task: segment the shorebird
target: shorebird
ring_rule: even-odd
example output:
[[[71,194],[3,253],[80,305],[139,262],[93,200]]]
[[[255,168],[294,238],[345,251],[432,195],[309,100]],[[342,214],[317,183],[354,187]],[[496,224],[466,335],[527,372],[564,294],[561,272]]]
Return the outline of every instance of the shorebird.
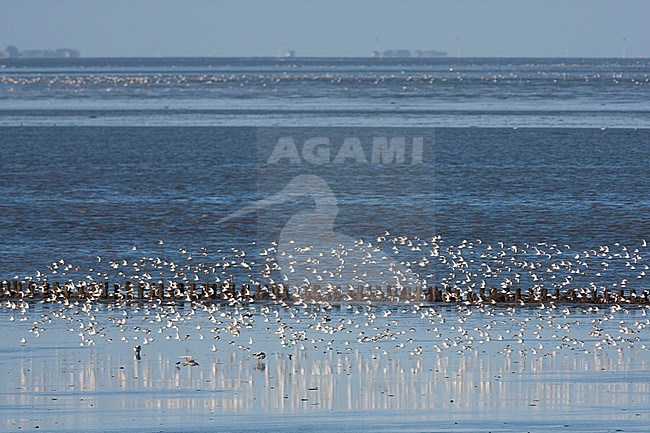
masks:
[[[265,360],[266,356],[265,352],[257,352],[252,355],[258,362],[259,364],[264,358]]]
[[[134,348],[135,354],[135,358],[138,360],[142,359],[141,358],[141,353],[140,355],[141,349],[141,345],[136,345]]]
[[[185,360],[182,364],[184,366],[197,366],[200,364],[195,360],[194,360],[192,356],[188,355],[187,355],[179,357]],[[176,363],[178,365],[182,363],[179,361]]]

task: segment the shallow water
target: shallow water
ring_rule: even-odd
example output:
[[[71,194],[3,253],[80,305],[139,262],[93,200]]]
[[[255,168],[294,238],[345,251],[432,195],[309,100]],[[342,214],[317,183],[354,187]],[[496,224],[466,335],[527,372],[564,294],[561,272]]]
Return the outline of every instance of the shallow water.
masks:
[[[149,126],[270,126],[477,127],[522,127],[649,128],[650,122],[648,60],[642,59],[348,59],[154,59],[0,60],[0,125]]]
[[[23,313],[6,305],[0,316],[6,330],[0,351],[0,408],[3,431],[39,428],[48,431],[154,431],[213,430],[244,431],[264,425],[270,432],[290,429],[364,431],[523,431],[545,431],[555,428],[577,431],[645,431],[650,420],[650,385],[646,380],[650,367],[647,309],[588,308],[488,308],[370,307],[362,305],[344,305],[325,310],[265,305],[243,307],[245,325],[233,334],[227,331],[232,306],[214,306],[210,314],[200,308],[163,306],[159,308],[59,306],[34,304]],[[188,352],[200,363],[197,367],[175,365]],[[143,347],[141,360],[134,358],[133,346],[146,338],[151,338]],[[277,332],[281,325],[295,336],[283,342]],[[267,358],[259,363],[249,355],[262,349]],[[41,330],[38,338],[28,330],[37,322]],[[178,327],[159,331],[170,318]],[[590,335],[595,326],[602,328],[599,336]]]

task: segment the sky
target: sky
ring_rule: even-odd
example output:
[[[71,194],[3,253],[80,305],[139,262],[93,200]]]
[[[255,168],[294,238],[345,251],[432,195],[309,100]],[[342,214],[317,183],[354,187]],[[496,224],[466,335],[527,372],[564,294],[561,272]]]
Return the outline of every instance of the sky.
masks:
[[[399,49],[430,49],[447,51],[450,56],[479,57],[650,57],[650,1],[646,0],[348,0],[252,0],[228,1],[186,0],[0,0],[0,50],[9,45],[15,45],[20,49],[71,48],[80,50],[83,57],[194,56],[278,56],[287,50],[295,50],[297,56],[368,56],[375,50]]]

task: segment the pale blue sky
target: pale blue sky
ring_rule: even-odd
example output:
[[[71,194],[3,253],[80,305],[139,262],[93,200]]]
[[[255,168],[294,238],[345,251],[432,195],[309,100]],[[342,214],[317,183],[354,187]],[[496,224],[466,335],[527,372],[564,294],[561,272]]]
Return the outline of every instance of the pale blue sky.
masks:
[[[116,0],[105,1],[89,0],[0,0],[0,50],[11,43],[21,49],[54,48],[62,47],[79,49],[84,57],[117,56],[276,56],[289,48],[304,56],[366,56],[376,49],[408,48],[446,50],[451,56],[456,56],[459,39],[462,56],[541,56],[620,57],[626,52],[628,57],[650,56],[650,1],[646,0],[442,0],[406,0],[400,1],[368,0],[328,1],[290,0],[190,1]]]

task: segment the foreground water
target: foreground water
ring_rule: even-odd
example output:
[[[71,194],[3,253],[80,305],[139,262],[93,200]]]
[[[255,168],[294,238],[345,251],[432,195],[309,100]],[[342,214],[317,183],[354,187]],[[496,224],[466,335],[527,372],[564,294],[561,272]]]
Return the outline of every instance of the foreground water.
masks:
[[[1,315],[5,331],[0,349],[0,416],[2,430],[87,431],[242,431],[263,427],[268,431],[304,430],[387,431],[585,431],[646,431],[650,416],[650,386],[646,379],[650,369],[648,309],[611,307],[557,308],[551,305],[523,308],[457,307],[338,305],[213,305],[201,307],[144,304],[139,306],[35,304],[25,310],[6,302]],[[190,354],[200,365],[183,366],[181,356]],[[267,357],[259,363],[250,355],[263,350]],[[133,347],[141,344],[142,358],[136,360]],[[8,315],[15,319],[7,328]]]

